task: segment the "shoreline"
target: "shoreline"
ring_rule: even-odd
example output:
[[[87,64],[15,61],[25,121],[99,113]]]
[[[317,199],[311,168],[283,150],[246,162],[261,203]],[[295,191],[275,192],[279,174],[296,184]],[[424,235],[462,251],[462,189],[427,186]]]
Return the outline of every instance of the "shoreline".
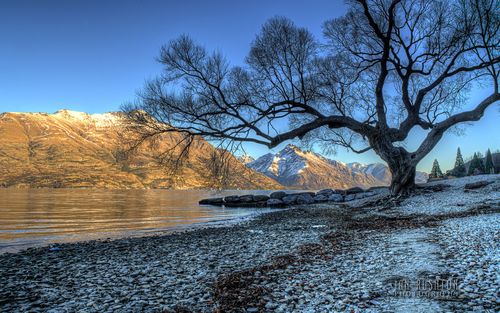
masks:
[[[44,242],[23,245],[13,244],[14,249],[8,250],[8,246],[0,248],[0,256],[7,254],[14,254],[21,253],[28,250],[35,249],[46,249],[54,246],[58,246],[69,244],[81,244],[92,241],[111,241],[124,239],[160,236],[166,236],[174,234],[183,233],[208,228],[228,227],[257,218],[261,215],[277,211],[289,210],[290,208],[263,208],[254,210],[247,214],[242,216],[235,216],[227,218],[220,218],[212,220],[181,224],[167,228],[161,229],[143,229],[131,230],[123,232],[102,232],[87,234],[85,239],[85,234],[69,234],[63,235],[68,237],[82,235],[81,238],[76,238],[73,240],[52,241],[48,240]],[[37,236],[32,238],[36,240]],[[14,248],[18,246],[20,248]]]
[[[176,305],[191,306],[200,301],[200,310],[210,312],[213,303],[211,289],[218,277],[230,272],[265,264],[277,254],[285,254],[301,245],[318,239],[326,231],[322,228],[313,228],[308,232],[294,222],[282,222],[287,219],[300,219],[304,214],[302,209],[297,208],[261,214],[255,218],[228,226],[203,228],[164,235],[126,238],[114,240],[98,240],[57,245],[62,250],[51,252],[42,248],[29,249],[18,253],[0,255],[0,287],[0,308],[9,311],[44,310],[48,308],[65,309],[71,311],[88,310],[92,312],[113,311],[139,311],[156,312],[163,309],[173,309]],[[68,288],[67,282],[76,280],[81,288]],[[105,299],[112,290],[120,293],[109,299]],[[76,303],[68,303],[66,299],[77,298]],[[183,299],[186,295],[191,297],[193,302]],[[151,304],[145,299],[156,299]],[[15,277],[30,277],[21,280]],[[318,223],[324,219],[320,215]],[[138,284],[141,290],[135,290]],[[159,291],[153,292],[153,286]]]
[[[489,310],[500,304],[496,291],[500,286],[497,276],[500,260],[498,241],[500,234],[500,175],[485,177],[495,182],[481,189],[465,192],[463,186],[467,182],[486,178],[477,177],[450,182],[450,187],[430,189],[396,203],[360,201],[349,205],[323,205],[301,206],[260,215],[253,219],[229,226],[197,229],[173,234],[61,245],[62,250],[52,252],[36,249],[0,256],[0,309],[4,311],[73,311],[106,312],[138,311],[153,312],[212,312],[218,309],[225,312],[308,312],[317,311],[340,312],[373,312],[402,310],[406,312]],[[394,289],[395,283],[423,280],[457,279],[457,287],[451,299],[441,299],[431,296],[398,295]]]

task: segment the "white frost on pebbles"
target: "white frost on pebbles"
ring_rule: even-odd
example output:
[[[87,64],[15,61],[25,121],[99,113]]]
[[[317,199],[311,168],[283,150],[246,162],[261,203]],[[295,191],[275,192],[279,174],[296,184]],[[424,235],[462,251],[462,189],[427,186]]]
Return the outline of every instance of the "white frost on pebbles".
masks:
[[[425,184],[429,186],[440,184],[450,185],[450,188],[441,192],[433,192],[415,196],[405,200],[401,205],[397,207],[398,214],[440,214],[463,211],[468,209],[471,205],[480,203],[484,201],[495,200],[500,201],[500,174],[495,175],[482,175],[466,177],[458,179],[441,180]],[[495,182],[481,189],[468,192],[464,192],[464,186],[468,183],[482,181],[494,181]]]
[[[214,308],[212,289],[217,278],[228,273],[265,264],[275,256],[286,254],[297,249],[302,244],[318,241],[320,236],[329,228],[310,228],[309,225],[325,224],[323,216],[303,220],[300,211],[281,211],[268,214],[251,221],[230,227],[215,228],[157,237],[131,238],[105,242],[93,241],[74,244],[62,244],[60,251],[51,252],[44,248],[28,250],[17,254],[0,254],[0,312],[50,311],[65,312],[157,312],[163,309],[174,309],[176,305],[184,306],[196,312],[212,312]]]
[[[340,212],[356,212],[327,204],[270,213],[249,222],[230,227],[201,230],[166,236],[124,239],[107,242],[92,241],[85,243],[60,245],[61,250],[36,249],[10,255],[0,255],[0,311],[13,312],[36,311],[135,312],[155,312],[181,305],[197,312],[212,312],[217,305],[213,302],[213,287],[215,280],[223,275],[269,263],[276,256],[296,253],[303,244],[315,243],[331,250],[328,258],[312,253],[306,262],[293,263],[288,267],[260,273],[258,278],[267,289],[264,307],[269,311],[284,312],[384,312],[388,311],[415,312],[421,311],[438,312],[445,310],[452,312],[484,311],[499,308],[499,269],[500,214],[489,214],[441,221],[436,227],[425,227],[410,229],[365,229],[345,230]],[[393,213],[397,217],[413,214],[439,214],[466,209],[485,203],[499,203],[499,174],[431,183],[445,183],[453,186],[448,190],[417,196],[404,201],[401,208],[394,208]],[[414,279],[420,271],[455,274],[463,278],[459,287],[464,297],[458,301],[438,302],[432,299],[400,299],[388,297],[386,279],[398,275]],[[349,235],[332,247],[320,239],[328,231],[346,231]],[[493,184],[467,193],[462,189],[465,183],[479,180],[496,180]],[[374,218],[368,209],[364,215],[355,217]]]
[[[500,289],[500,214],[476,216],[465,219],[454,219],[443,222],[443,227],[439,227],[439,239],[443,243],[444,251],[444,261],[449,271],[454,274],[458,275],[461,298],[466,301],[469,308],[476,308],[482,310],[491,310],[500,307],[500,298],[498,293]]]

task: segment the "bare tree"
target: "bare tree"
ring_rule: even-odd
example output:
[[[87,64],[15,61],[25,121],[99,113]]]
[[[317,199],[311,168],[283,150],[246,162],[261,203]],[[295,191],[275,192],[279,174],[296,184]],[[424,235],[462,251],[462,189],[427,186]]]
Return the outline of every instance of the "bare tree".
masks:
[[[235,166],[233,154],[228,150],[219,148],[217,149],[212,149],[207,156],[203,156],[200,158],[201,164],[203,164],[206,170],[201,174],[206,180],[212,188],[219,190],[227,189],[231,187],[231,177],[239,174]]]
[[[164,132],[177,131],[189,136],[198,135],[213,140],[226,140],[258,143],[272,148],[285,141],[293,139],[320,141],[324,147],[339,145],[360,153],[373,149],[388,165],[392,173],[391,190],[393,194],[405,194],[414,187],[415,169],[418,162],[431,151],[447,130],[460,123],[479,120],[487,108],[499,100],[499,11],[499,0],[432,1],[428,0],[357,0],[348,2],[349,9],[345,16],[324,23],[324,42],[319,42],[306,29],[297,27],[287,18],[274,18],[265,23],[252,44],[244,67],[231,67],[221,53],[209,53],[186,36],[182,36],[162,48],[159,60],[164,67],[163,75],[147,84],[136,103],[125,108],[132,123],[146,129],[149,137]],[[401,145],[415,126],[427,130],[427,135],[416,151],[408,151]],[[479,87],[489,90],[489,95],[474,105],[473,110],[461,111],[463,104],[468,102],[469,89]],[[155,120],[144,118],[144,112]]]

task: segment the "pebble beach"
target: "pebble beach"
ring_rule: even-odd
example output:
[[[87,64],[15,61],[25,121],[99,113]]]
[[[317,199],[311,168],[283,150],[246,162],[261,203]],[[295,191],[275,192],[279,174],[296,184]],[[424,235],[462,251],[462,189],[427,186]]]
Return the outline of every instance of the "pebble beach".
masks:
[[[44,247],[0,255],[0,312],[297,312],[496,312],[500,307],[500,249],[500,175],[483,175],[426,184],[430,186],[445,185],[441,188],[424,188],[412,197],[391,202],[382,195],[348,203],[303,205],[264,214],[234,225],[188,230],[167,235],[61,244],[55,249]],[[474,190],[464,190],[465,184],[486,179],[490,184]]]

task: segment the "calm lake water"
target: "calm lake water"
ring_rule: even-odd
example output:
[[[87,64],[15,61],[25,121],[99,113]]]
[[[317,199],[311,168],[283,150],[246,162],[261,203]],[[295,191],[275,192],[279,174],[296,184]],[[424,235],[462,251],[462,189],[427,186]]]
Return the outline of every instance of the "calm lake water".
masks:
[[[102,238],[112,238],[139,235],[179,229],[195,224],[236,219],[266,211],[268,209],[222,208],[198,205],[199,199],[214,196],[223,196],[228,194],[267,193],[263,191],[227,191],[220,193],[205,191],[138,190],[100,190],[78,189],[0,189],[0,253],[17,251],[29,247],[60,242],[78,241]]]

